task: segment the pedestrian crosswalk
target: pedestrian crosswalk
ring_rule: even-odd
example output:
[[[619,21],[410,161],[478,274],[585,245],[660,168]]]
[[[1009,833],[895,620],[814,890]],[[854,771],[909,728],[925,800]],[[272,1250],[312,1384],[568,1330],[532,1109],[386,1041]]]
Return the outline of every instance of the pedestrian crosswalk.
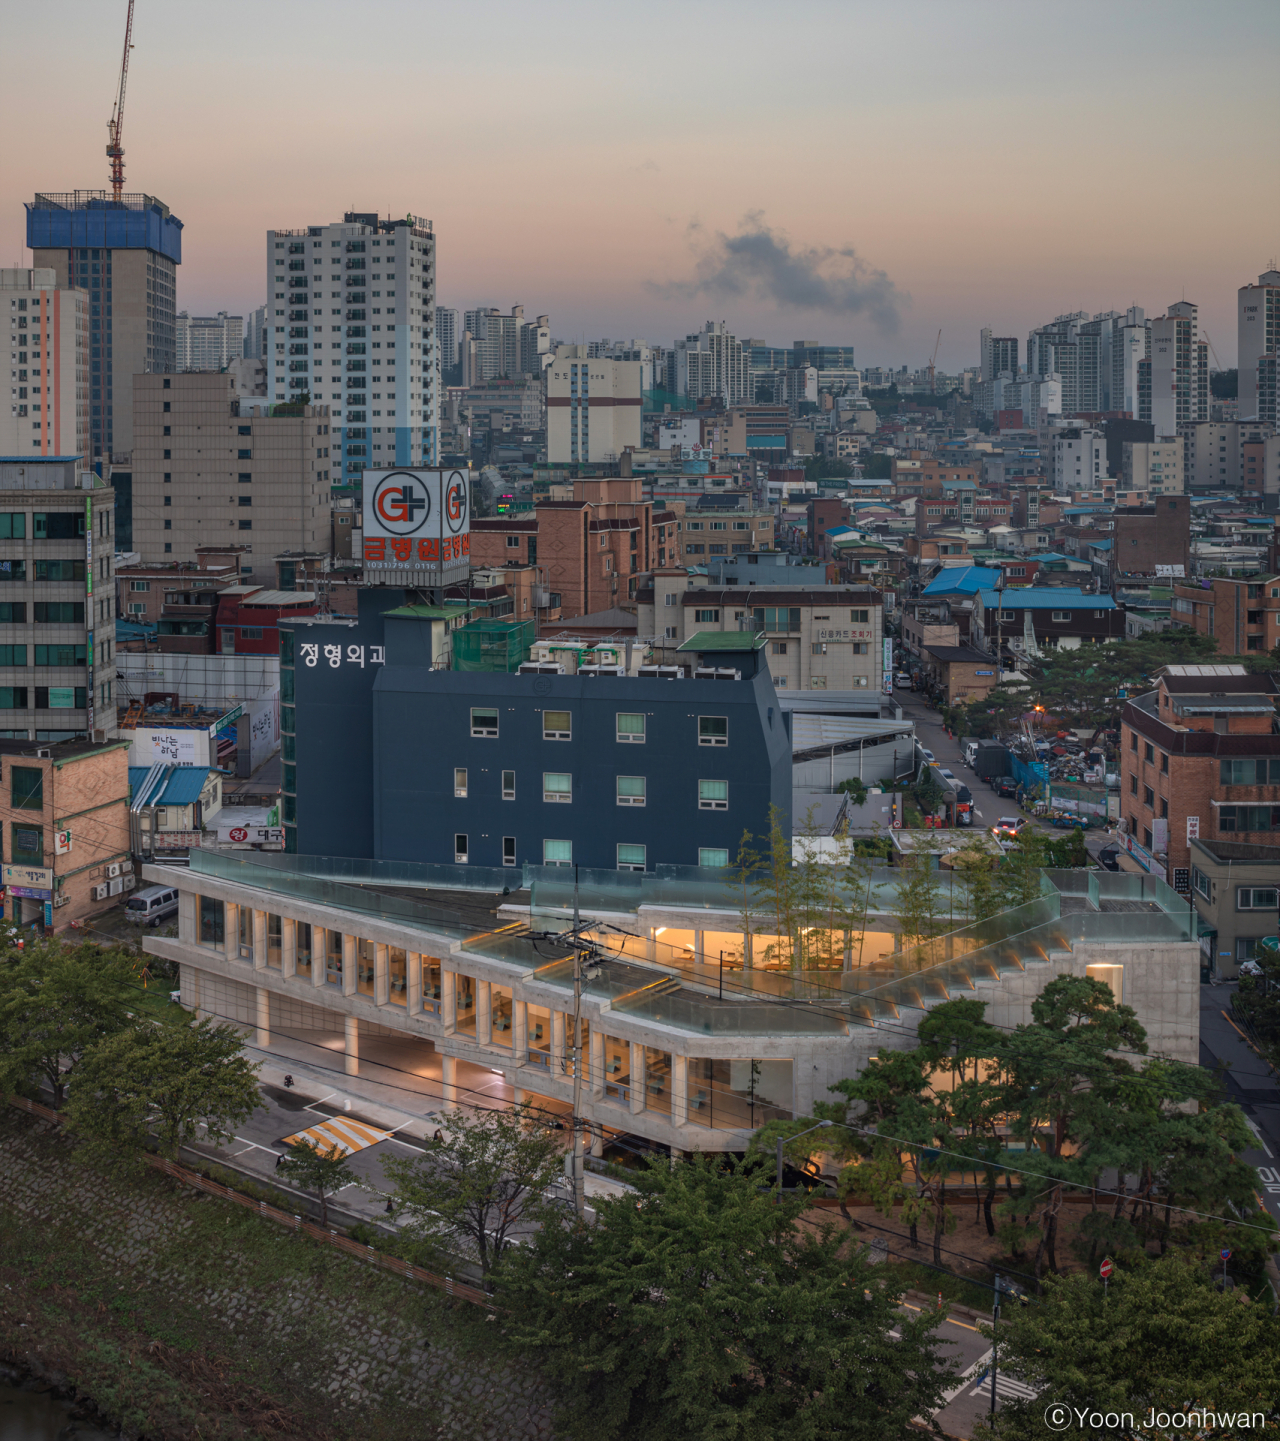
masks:
[[[998,1370],[996,1378],[996,1398],[1032,1400],[1038,1395],[1037,1389]],[[989,1365],[970,1392],[971,1397],[990,1393],[990,1369]]]
[[[387,1139],[394,1134],[349,1117],[334,1117],[285,1138],[281,1144],[288,1146],[309,1144],[326,1153],[335,1151],[342,1157]]]

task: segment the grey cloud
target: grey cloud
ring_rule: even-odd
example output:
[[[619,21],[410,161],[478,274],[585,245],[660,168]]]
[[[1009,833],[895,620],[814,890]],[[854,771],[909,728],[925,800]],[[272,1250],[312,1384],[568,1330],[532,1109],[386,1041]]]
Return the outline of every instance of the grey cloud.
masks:
[[[786,236],[765,224],[760,214],[747,215],[738,234],[717,233],[713,241],[703,245],[693,279],[652,286],[657,292],[673,297],[739,298],[751,295],[781,307],[812,310],[841,315],[866,314],[882,332],[896,332],[901,310],[911,299],[883,271],[869,266],[852,247],[814,247],[793,249]],[[693,225],[691,235],[697,248],[700,229]]]

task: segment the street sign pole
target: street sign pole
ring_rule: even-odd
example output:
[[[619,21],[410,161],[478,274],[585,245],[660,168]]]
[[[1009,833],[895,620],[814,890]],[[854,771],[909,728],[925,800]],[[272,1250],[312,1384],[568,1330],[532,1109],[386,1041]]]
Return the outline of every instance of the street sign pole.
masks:
[[[996,1409],[997,1379],[997,1348],[998,1324],[1000,1317],[1000,1306],[1002,1287],[1002,1277],[997,1273],[995,1277],[995,1287],[993,1299],[993,1327],[989,1413],[993,1417]]]
[[[1104,1285],[1104,1300],[1107,1293],[1109,1285],[1109,1279],[1114,1269],[1114,1262],[1109,1258],[1105,1258],[1098,1269]]]

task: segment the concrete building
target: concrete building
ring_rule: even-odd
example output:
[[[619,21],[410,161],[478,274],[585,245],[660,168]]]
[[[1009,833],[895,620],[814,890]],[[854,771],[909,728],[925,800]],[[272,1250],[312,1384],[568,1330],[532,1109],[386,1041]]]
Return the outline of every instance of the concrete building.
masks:
[[[271,336],[275,333],[271,323],[271,306],[264,305],[255,309],[246,320],[242,346],[243,358],[247,359],[265,361],[271,353]]]
[[[1184,301],[1169,306],[1168,315],[1153,320],[1151,328],[1150,373],[1151,400],[1149,418],[1158,437],[1179,435],[1179,425],[1209,419],[1208,348],[1198,333],[1198,306]]]
[[[181,371],[215,371],[225,368],[230,361],[244,358],[245,323],[243,317],[220,312],[215,316],[191,316],[184,310],[175,317],[175,368]]]
[[[670,356],[668,388],[677,394],[694,399],[708,398],[720,400],[726,408],[751,403],[755,398],[755,382],[752,376],[749,353],[740,340],[729,333],[725,321],[707,321],[703,330],[678,340]]]
[[[1260,274],[1257,283],[1243,286],[1238,292],[1238,418],[1242,420],[1261,419],[1276,423],[1275,357],[1280,348],[1280,271],[1273,268]],[[1271,365],[1259,368],[1263,357],[1271,357]]]
[[[1237,975],[1240,962],[1255,958],[1259,943],[1267,938],[1274,946],[1280,905],[1280,844],[1258,845],[1223,839],[1195,839],[1190,842],[1191,895],[1200,918],[1202,961],[1223,980]]]
[[[642,365],[636,362],[588,358],[585,346],[561,346],[556,349],[552,362],[546,369],[547,460],[550,464],[583,465],[617,461],[626,449],[639,449],[642,443]]]
[[[998,642],[1002,652],[1024,646],[1030,629],[1037,647],[1048,649],[1073,649],[1085,644],[1101,643],[1124,635],[1123,613],[1109,595],[1084,593],[1079,588],[1063,586],[1040,587],[1028,586],[1003,591],[981,590],[975,594],[971,633],[974,644],[995,656]]]
[[[0,457],[0,581],[0,720],[0,738],[42,742],[82,739],[107,739],[115,736],[114,663],[114,500],[112,490],[80,467],[78,457]]]
[[[1174,623],[1192,628],[1199,634],[1215,638],[1219,653],[1233,655],[1270,651],[1280,645],[1280,575],[1255,575],[1240,579],[1219,577],[1175,583],[1171,618]]]
[[[0,269],[0,318],[6,310],[11,350],[11,404],[8,418],[0,410],[0,456],[87,456],[90,444],[88,387],[89,375],[89,301],[86,291],[58,288],[54,269]]]
[[[1095,488],[1101,484],[1106,475],[1106,438],[1103,432],[1090,429],[1070,428],[1054,435],[1051,448],[1050,480],[1055,490],[1061,492]]]
[[[1123,442],[1121,487],[1127,491],[1145,491],[1154,494],[1182,494],[1186,488],[1184,469],[1184,441],[1178,436],[1165,436],[1150,442]]]
[[[1171,567],[1163,574],[1187,576],[1190,572],[1192,559],[1190,534],[1191,502],[1188,495],[1164,495],[1147,505],[1118,505],[1112,516],[1108,570],[1111,580],[1124,575],[1155,576],[1158,567]]]
[[[244,545],[243,576],[268,581],[274,574],[274,558],[279,552],[329,550],[331,537],[330,486],[339,478],[336,437],[331,451],[329,407],[322,405],[278,405],[239,398],[233,375],[214,373],[140,376],[135,393],[135,443],[132,476],[132,547],[146,563],[193,560],[200,546]]]
[[[791,977],[779,957],[788,946],[764,915],[748,941],[720,880],[661,881],[640,873],[583,872],[582,915],[597,920],[601,963],[582,984],[581,1118],[595,1154],[623,1134],[678,1153],[743,1151],[766,1120],[808,1116],[838,1080],[860,1074],[873,1054],[912,1046],[927,1008],[959,988],[986,1004],[986,1019],[1003,1030],[1031,1022],[1031,1001],[1058,975],[1102,980],[1135,1012],[1154,1052],[1195,1065],[1199,1041],[1199,946],[1191,935],[1186,902],[1152,877],[1100,875],[1090,897],[1069,872],[1052,872],[1041,905],[1046,918],[1027,932],[1025,916],[958,931],[936,977],[899,953],[888,917],[893,875],[880,868],[873,877],[873,921],[854,949],[879,963],[875,980],[846,990],[840,971]],[[192,852],[189,868],[144,867],[143,880],[172,882],[182,892],[177,938],[146,937],[146,950],[180,965],[182,1002],[196,1014],[240,1026],[251,1053],[313,1085],[339,1082],[344,1093],[384,1100],[391,1084],[397,1108],[415,1116],[527,1100],[542,1115],[568,1118],[573,1097],[572,982],[564,951],[532,936],[574,904],[570,874],[536,868],[481,877],[473,866],[423,869],[369,863],[356,885],[317,857],[296,857],[285,870],[264,854]],[[534,906],[513,909],[496,882],[504,875],[540,891]],[[1135,901],[1144,912],[1141,937],[1128,924]],[[445,906],[425,888],[452,886]]]
[[[436,328],[438,361],[442,372],[454,368],[458,363],[458,347],[462,332],[459,311],[455,308],[436,306]]]
[[[89,408],[90,444],[86,454],[94,464],[132,451],[133,376],[150,372],[172,370],[176,364],[176,269],[181,260],[182,223],[156,197],[130,193],[117,202],[105,191],[77,191],[70,194],[38,194],[27,207],[27,245],[32,251],[34,268],[55,270],[58,289],[76,288],[87,293],[90,359],[85,397]]]
[[[1019,370],[1019,340],[1015,337],[995,337],[989,327],[980,331],[980,351],[981,381],[990,383],[1003,373],[1016,374]]]
[[[402,220],[380,220],[376,213],[348,212],[341,223],[267,232],[266,245],[267,300],[273,314],[268,397],[275,402],[296,401],[300,395],[328,406],[334,433],[332,465],[334,484],[357,485],[369,465],[430,466],[437,462],[439,399],[435,320],[435,240],[430,221],[411,215]]]
[[[49,934],[92,919],[116,905],[122,893],[134,887],[129,824],[128,740],[97,742],[78,737],[35,746],[21,740],[0,740],[6,784],[0,791],[0,821],[5,839],[3,918],[19,925],[36,924]]]
[[[1276,702],[1280,687],[1271,675],[1250,675],[1240,665],[1170,665],[1158,673],[1157,690],[1131,699],[1123,709],[1121,730],[1122,810],[1129,853],[1147,870],[1187,894],[1192,844],[1197,840],[1272,847],[1280,830],[1280,735],[1275,730]]]

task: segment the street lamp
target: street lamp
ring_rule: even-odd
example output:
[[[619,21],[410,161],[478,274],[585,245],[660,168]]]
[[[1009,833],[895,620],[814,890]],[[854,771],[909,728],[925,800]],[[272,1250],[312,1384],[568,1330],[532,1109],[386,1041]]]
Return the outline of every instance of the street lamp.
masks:
[[[777,1144],[777,1190],[779,1202],[782,1191],[783,1151],[784,1145],[791,1140],[800,1138],[818,1129],[832,1126],[834,1122],[823,1120],[801,1132],[790,1136],[779,1137]]]

